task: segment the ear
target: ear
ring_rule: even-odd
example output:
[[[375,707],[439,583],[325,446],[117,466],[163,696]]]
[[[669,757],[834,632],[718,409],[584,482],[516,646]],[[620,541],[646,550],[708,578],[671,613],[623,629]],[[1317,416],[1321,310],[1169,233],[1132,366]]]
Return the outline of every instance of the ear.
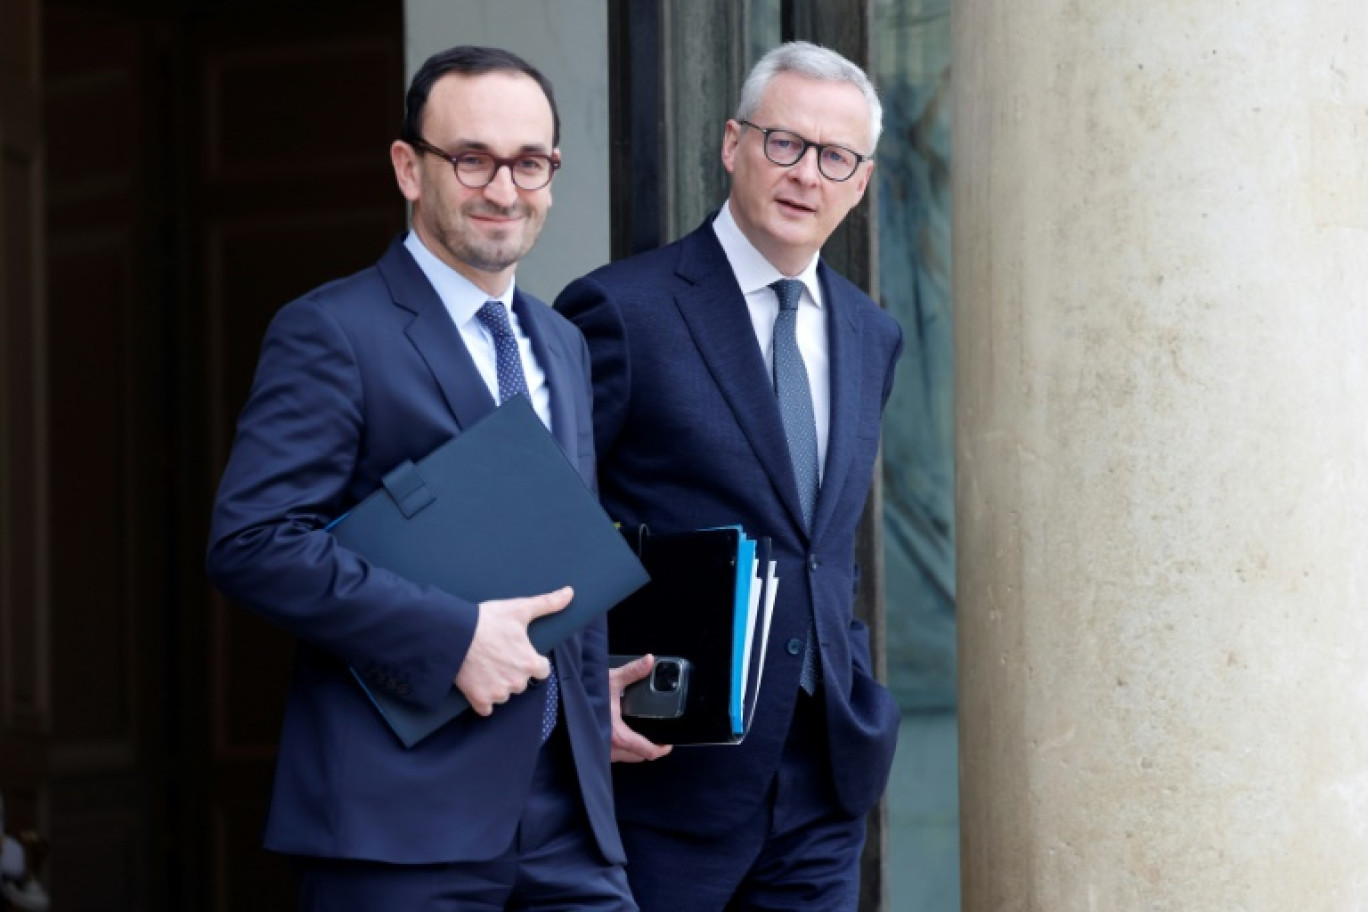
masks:
[[[726,124],[721,151],[721,158],[727,173],[734,173],[736,158],[741,137],[742,126],[733,119],[729,119]]]
[[[548,209],[554,204],[553,191],[555,178],[559,173],[559,168],[553,173],[552,180],[544,189],[546,196],[547,207]],[[561,151],[558,147],[554,147],[551,153],[553,159],[558,163],[562,162]]]
[[[419,162],[419,152],[402,140],[395,140],[390,147],[391,160],[398,186],[403,196],[411,203],[417,201],[421,194],[421,182]]]

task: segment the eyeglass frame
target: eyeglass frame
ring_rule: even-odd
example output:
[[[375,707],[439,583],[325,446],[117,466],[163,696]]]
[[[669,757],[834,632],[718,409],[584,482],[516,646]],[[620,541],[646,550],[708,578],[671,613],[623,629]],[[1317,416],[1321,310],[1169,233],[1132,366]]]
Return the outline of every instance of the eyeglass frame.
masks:
[[[791,130],[783,128],[764,128],[748,120],[737,118],[736,122],[742,126],[749,127],[762,134],[762,149],[767,160],[780,167],[794,167],[802,161],[810,147],[817,150],[817,162],[819,173],[827,180],[838,183],[847,181],[854,177],[862,164],[872,160],[874,156],[859,153],[849,147],[832,143],[816,143]],[[769,136],[773,133],[783,133],[794,137],[803,144],[797,156],[792,162],[785,163],[775,160],[768,148]],[[831,177],[824,168],[822,154],[827,149],[836,149],[854,156],[856,161],[849,174],[842,178]]]
[[[500,169],[507,166],[512,182],[516,188],[530,192],[543,189],[548,186],[561,166],[561,162],[557,154],[534,152],[525,152],[509,157],[500,157],[482,149],[466,149],[455,155],[439,148],[420,137],[408,143],[419,152],[425,152],[448,161],[458,182],[467,189],[482,189],[490,185],[496,178]],[[483,184],[473,185],[462,178],[459,168],[458,160],[461,156],[471,154],[483,156],[493,161],[493,167],[487,180]],[[514,165],[520,159],[529,157],[546,160],[549,165],[548,176],[545,182],[535,187],[526,187],[519,183]]]

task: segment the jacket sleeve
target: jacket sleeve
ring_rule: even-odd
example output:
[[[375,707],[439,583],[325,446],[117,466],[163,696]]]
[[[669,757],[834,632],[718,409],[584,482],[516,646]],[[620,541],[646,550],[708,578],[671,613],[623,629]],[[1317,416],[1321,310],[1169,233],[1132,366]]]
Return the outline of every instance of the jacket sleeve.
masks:
[[[574,323],[586,339],[590,353],[593,388],[593,415],[595,449],[601,459],[609,455],[624,425],[630,404],[631,368],[627,330],[619,309],[605,288],[589,276],[575,281],[564,290],[555,302],[555,309]]]
[[[376,567],[337,544],[325,526],[350,505],[358,456],[364,441],[365,398],[354,342],[318,295],[299,299],[281,310],[266,333],[251,394],[243,410],[212,513],[206,571],[225,595],[246,605],[304,641],[352,666],[373,682],[421,705],[434,705],[448,693],[474,634],[478,607]]]
[[[600,617],[586,627],[582,637],[582,661],[584,686],[596,721],[599,725],[605,742],[611,738],[611,714],[609,702],[608,663],[608,627],[606,617]],[[575,331],[581,371],[585,381],[581,402],[581,414],[587,418],[594,410],[594,391],[591,376],[592,367],[589,350],[581,332]],[[593,432],[584,434],[580,442],[581,471],[591,479],[591,488],[597,493],[595,441]]]
[[[850,642],[853,670],[855,675],[874,680],[874,675],[867,624],[852,615],[850,626]],[[896,367],[904,348],[904,337],[900,327],[889,319],[893,333],[881,395],[881,410],[886,407],[894,385]],[[858,563],[854,568],[855,590],[852,594],[852,598],[858,598],[858,589],[862,575]]]

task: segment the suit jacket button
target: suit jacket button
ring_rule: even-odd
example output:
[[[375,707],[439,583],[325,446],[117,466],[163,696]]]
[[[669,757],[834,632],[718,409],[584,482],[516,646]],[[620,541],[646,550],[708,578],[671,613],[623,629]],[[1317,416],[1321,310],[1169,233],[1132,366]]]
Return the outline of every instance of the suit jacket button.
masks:
[[[809,556],[808,563],[809,569],[814,572],[818,569],[819,561],[815,555]]]
[[[797,638],[793,638],[788,641],[786,645],[787,652],[792,656],[796,656],[802,653],[804,646],[803,641]]]

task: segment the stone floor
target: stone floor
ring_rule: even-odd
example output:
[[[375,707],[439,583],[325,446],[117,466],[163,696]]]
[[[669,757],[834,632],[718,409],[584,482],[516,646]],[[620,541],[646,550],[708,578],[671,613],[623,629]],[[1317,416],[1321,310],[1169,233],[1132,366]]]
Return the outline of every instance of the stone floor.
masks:
[[[906,715],[902,722],[889,791],[890,843],[890,912],[960,912],[957,783],[957,716],[954,712]]]

